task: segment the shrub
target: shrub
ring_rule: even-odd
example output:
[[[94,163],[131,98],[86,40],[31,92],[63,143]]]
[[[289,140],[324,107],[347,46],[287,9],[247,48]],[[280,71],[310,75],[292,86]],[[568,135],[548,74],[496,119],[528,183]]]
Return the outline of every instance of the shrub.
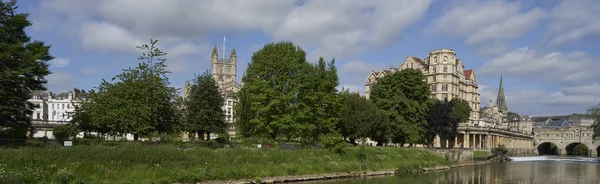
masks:
[[[69,139],[69,138],[74,136],[78,134],[77,130],[73,127],[68,125],[57,125],[53,130],[53,136],[62,144],[63,141]]]
[[[28,139],[26,142],[26,146],[29,147],[34,147],[38,148],[43,147],[46,145],[41,141],[32,139]]]

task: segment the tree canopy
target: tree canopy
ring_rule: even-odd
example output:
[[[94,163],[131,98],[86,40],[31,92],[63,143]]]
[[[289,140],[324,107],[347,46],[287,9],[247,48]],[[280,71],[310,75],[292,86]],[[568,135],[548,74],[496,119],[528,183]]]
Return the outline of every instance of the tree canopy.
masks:
[[[82,103],[77,111],[83,113],[75,116],[73,123],[76,123],[79,128],[85,131],[94,131],[114,135],[128,133],[133,134],[136,141],[139,135],[145,136],[155,132],[164,133],[171,133],[177,130],[180,124],[180,117],[178,113],[176,88],[171,87],[166,74],[171,73],[166,70],[166,59],[162,58],[167,54],[155,47],[158,40],[151,40],[149,45],[145,44],[137,47],[145,52],[138,59],[143,61],[138,63],[137,67],[133,68],[124,69],[122,73],[112,78],[110,82],[103,79],[101,83],[96,90],[91,92],[89,97],[89,101]]]
[[[235,108],[238,119],[236,123],[239,135],[266,138],[273,140],[280,138],[287,140],[300,140],[306,142],[314,141],[320,139],[320,135],[337,134],[335,127],[339,118],[339,110],[342,106],[340,99],[336,92],[336,88],[338,84],[337,70],[334,65],[334,61],[326,62],[321,58],[315,65],[306,61],[306,53],[299,47],[290,42],[267,43],[263,48],[254,53],[242,81],[244,85],[237,95],[241,98]]]
[[[397,143],[406,143],[415,144],[427,142],[427,122],[429,115],[429,111],[430,105],[428,104],[430,96],[430,89],[421,70],[415,69],[404,69],[379,79],[373,86],[371,92],[371,98],[378,108],[386,111],[389,117],[392,135],[392,142]]]
[[[353,144],[356,144],[356,140],[367,138],[377,142],[380,145],[388,141],[390,137],[388,116],[385,111],[378,109],[376,105],[372,101],[367,99],[356,92],[350,92],[347,90],[342,90],[340,93],[343,99],[344,107],[342,111],[342,117],[337,127],[341,132],[344,139]]]
[[[205,72],[204,74],[196,76],[191,86],[190,94],[184,102],[185,105],[184,124],[186,131],[192,133],[197,133],[201,139],[206,134],[207,139],[210,139],[210,133],[225,133],[228,125],[225,121],[225,115],[222,107],[224,104],[224,100],[220,93],[218,85],[209,72]]]
[[[42,91],[46,89],[44,86],[47,82],[45,77],[50,74],[48,67],[48,62],[54,58],[49,54],[50,47],[41,41],[32,41],[30,37],[26,34],[25,29],[33,24],[28,19],[28,14],[15,12],[17,11],[16,1],[0,1],[0,34],[0,137],[25,138],[27,130],[31,125],[31,116],[35,105],[27,101],[31,96],[31,92],[39,90]]]
[[[600,137],[600,102],[599,104],[592,106],[586,110],[589,116],[590,114],[595,121],[593,125],[594,130],[594,134],[593,137],[596,138]]]

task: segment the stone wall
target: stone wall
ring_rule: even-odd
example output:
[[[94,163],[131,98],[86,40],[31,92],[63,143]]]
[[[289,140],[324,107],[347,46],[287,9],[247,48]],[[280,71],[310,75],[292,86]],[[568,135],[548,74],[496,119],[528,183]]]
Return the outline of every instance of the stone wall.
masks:
[[[452,162],[459,162],[472,161],[473,159],[473,152],[472,150],[460,149],[429,149],[432,151],[447,159]]]
[[[536,156],[537,154],[537,150],[533,149],[517,148],[507,148],[508,152],[508,156]]]

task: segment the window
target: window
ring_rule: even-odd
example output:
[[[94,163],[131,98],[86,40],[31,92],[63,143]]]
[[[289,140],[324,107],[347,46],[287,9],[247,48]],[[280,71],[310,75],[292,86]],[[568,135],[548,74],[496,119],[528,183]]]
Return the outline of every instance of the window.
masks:
[[[56,108],[55,107],[53,103],[52,105],[52,109]]]
[[[443,61],[443,63],[447,63],[447,58],[448,60],[447,56],[444,56]]]
[[[410,68],[413,68],[413,63],[410,63]]]
[[[437,80],[436,81],[436,76],[433,76],[433,81],[436,82]]]
[[[444,84],[442,87],[442,91],[448,91],[448,84]]]
[[[65,109],[65,104],[62,104],[62,109]]]
[[[435,85],[431,85],[431,90],[432,92],[436,92],[437,90],[437,85],[433,84]]]
[[[437,64],[437,57],[434,57],[434,64]]]
[[[433,73],[436,73],[437,71],[437,66],[432,66],[433,70]]]
[[[443,72],[448,72],[448,68],[449,67],[445,66],[444,65]]]
[[[67,109],[71,108],[70,107],[70,104],[67,104]]]

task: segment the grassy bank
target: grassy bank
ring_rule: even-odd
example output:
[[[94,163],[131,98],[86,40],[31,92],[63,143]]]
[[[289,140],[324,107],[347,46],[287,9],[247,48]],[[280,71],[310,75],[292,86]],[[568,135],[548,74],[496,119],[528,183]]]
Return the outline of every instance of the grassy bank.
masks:
[[[27,183],[98,182],[111,183],[120,182],[147,183],[192,182],[197,181],[254,178],[278,176],[341,172],[355,172],[363,170],[382,170],[397,169],[404,171],[425,167],[448,164],[446,160],[426,150],[404,148],[345,148],[343,154],[336,153],[323,149],[277,150],[264,150],[241,148],[212,150],[199,148],[183,150],[173,146],[121,146],[115,147],[93,146],[77,146],[53,149],[31,148],[0,150],[0,181],[11,183]]]
[[[488,157],[492,156],[492,154],[488,151],[473,151],[473,160],[478,161],[484,161],[488,159]]]

